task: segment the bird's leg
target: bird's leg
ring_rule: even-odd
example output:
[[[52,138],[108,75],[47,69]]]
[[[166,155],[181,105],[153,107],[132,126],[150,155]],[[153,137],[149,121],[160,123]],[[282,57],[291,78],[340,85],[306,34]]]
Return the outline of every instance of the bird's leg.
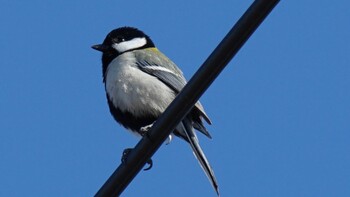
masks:
[[[143,137],[148,134],[148,132],[152,127],[154,123],[152,123],[152,124],[144,126],[145,127],[141,127],[139,133],[140,131],[141,136]],[[145,171],[150,170],[152,168],[153,164],[153,162],[151,158],[146,162],[149,166],[148,167],[143,170]]]
[[[121,162],[124,164],[125,164],[127,163],[127,159],[129,155],[132,150],[132,148],[127,148],[126,150],[125,148],[122,154]],[[145,171],[150,170],[152,168],[153,164],[153,163],[152,159],[150,159],[146,162],[149,166],[148,167],[143,170]]]

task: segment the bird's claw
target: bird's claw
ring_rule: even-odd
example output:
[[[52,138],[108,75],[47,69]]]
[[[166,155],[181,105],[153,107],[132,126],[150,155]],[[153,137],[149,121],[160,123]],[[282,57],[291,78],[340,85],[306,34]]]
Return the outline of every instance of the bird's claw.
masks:
[[[153,122],[152,124],[144,126],[145,127],[141,127],[139,131],[140,131],[141,136],[145,136],[152,127],[153,126]]]
[[[170,144],[173,138],[172,134],[170,134],[167,139],[165,143],[166,145]]]
[[[150,159],[146,162],[149,166],[148,167],[143,170],[146,171],[147,171],[151,169],[153,165],[153,163],[152,159]]]
[[[127,148],[126,150],[125,148],[122,154],[121,162],[124,163],[126,163],[128,156],[132,149],[133,148]]]
[[[124,150],[122,154],[121,162],[124,164],[127,162],[127,159],[129,155],[132,150],[132,148],[128,148]],[[144,169],[144,171],[148,171],[149,170],[153,167],[153,163],[152,159],[150,159],[146,162],[149,166]]]

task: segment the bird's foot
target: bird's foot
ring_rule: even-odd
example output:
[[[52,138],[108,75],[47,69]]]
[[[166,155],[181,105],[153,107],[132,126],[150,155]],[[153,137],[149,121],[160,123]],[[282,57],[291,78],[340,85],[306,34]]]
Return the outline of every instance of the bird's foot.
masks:
[[[152,124],[148,125],[145,126],[140,128],[140,132],[141,136],[145,136],[152,127],[153,126],[153,122]]]
[[[127,148],[126,150],[125,148],[122,154],[121,162],[124,164],[126,163],[129,153],[132,151],[132,148]]]
[[[122,154],[121,162],[124,164],[127,162],[127,159],[129,155],[132,150],[132,148],[128,148],[124,150]],[[144,169],[144,171],[150,170],[152,168],[153,164],[153,163],[152,159],[150,159],[146,162],[149,166]]]
[[[149,166],[146,168],[142,170],[147,171],[151,169],[153,165],[153,163],[152,159],[150,159],[146,162]]]
[[[167,139],[165,143],[166,145],[170,144],[173,138],[173,136],[174,135],[170,134]]]
[[[142,137],[144,137],[152,127],[154,123],[153,123],[149,125],[147,125],[145,126],[140,128],[139,133],[140,133]],[[173,136],[174,135],[170,134],[167,139],[165,144],[167,145],[170,144],[171,140],[172,142],[173,137]]]

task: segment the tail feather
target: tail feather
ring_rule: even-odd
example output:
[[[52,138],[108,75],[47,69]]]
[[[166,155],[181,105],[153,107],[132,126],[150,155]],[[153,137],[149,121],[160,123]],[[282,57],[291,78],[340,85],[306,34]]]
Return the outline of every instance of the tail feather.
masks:
[[[213,171],[206,157],[199,144],[198,138],[197,137],[193,129],[192,123],[191,120],[189,120],[185,118],[182,122],[181,124],[191,147],[195,156],[200,164],[201,167],[205,173],[211,183],[217,194],[219,197],[219,191],[217,182]]]

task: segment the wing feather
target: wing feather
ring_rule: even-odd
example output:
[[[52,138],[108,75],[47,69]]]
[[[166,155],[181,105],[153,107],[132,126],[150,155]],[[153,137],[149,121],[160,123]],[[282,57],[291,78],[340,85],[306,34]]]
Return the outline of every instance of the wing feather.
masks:
[[[142,61],[137,62],[137,66],[143,71],[151,75],[156,77],[173,90],[178,94],[186,84],[187,82],[182,73],[176,65],[168,58],[157,49],[155,47],[146,49],[135,51],[136,59],[142,59]],[[206,114],[203,107],[199,101],[195,105],[196,112],[197,110],[202,118],[203,117],[208,124],[212,124],[209,118]],[[210,137],[209,133],[202,124],[201,121],[194,124],[196,129],[198,129],[207,136]],[[156,56],[153,54],[157,54]]]

